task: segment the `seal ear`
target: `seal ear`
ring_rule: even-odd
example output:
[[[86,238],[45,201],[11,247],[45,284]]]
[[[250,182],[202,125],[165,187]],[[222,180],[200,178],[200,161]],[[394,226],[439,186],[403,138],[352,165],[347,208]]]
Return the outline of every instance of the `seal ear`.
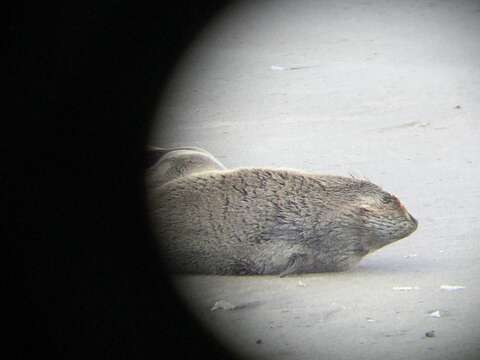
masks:
[[[373,210],[370,206],[366,205],[361,205],[359,208],[361,213],[363,214],[365,213],[369,213],[373,211]]]

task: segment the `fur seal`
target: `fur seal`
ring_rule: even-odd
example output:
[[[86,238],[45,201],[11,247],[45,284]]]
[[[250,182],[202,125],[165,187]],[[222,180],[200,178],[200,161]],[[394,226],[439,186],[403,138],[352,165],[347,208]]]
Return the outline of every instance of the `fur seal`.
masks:
[[[382,247],[407,236],[416,230],[418,224],[397,198],[369,181],[346,177],[308,173],[296,170],[253,168],[240,168],[229,170],[223,169],[194,173],[176,178],[152,189],[149,195],[153,227],[161,242],[161,250],[174,272],[204,274],[234,275],[253,274],[277,274],[284,276],[289,274],[348,270],[355,265],[366,255]]]
[[[147,187],[158,187],[172,180],[192,174],[215,170],[222,170],[226,169],[224,165],[219,162],[214,156],[207,151],[203,149],[195,147],[187,147],[167,148],[147,147],[146,162],[147,169],[146,171]]]

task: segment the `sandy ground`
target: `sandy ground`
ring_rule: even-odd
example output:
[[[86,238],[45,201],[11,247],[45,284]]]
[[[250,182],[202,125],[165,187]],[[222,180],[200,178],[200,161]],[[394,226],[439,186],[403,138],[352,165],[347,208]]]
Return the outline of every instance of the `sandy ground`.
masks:
[[[162,99],[158,117],[169,120],[168,125],[153,131],[151,144],[162,146],[194,145],[208,149],[228,167],[245,166],[281,166],[333,174],[365,177],[397,195],[420,223],[416,233],[365,258],[357,268],[345,273],[285,277],[261,277],[181,276],[177,282],[187,302],[195,312],[225,343],[247,355],[275,359],[462,359],[480,356],[480,183],[480,1],[351,1],[263,1],[231,8],[210,26],[187,53],[170,85],[170,97]],[[235,310],[210,310],[219,299],[235,305]],[[441,289],[442,285],[463,286],[456,290]],[[424,336],[433,329],[434,337]]]

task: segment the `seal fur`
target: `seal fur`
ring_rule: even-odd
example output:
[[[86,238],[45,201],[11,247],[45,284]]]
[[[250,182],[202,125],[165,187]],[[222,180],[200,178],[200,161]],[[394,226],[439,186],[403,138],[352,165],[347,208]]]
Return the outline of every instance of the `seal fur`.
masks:
[[[242,168],[230,170],[217,170],[195,173],[172,180],[153,190],[150,195],[151,214],[155,231],[161,240],[161,250],[174,272],[205,274],[239,275],[246,274],[277,274],[284,276],[289,274],[348,270],[355,265],[366,255],[382,247],[409,235],[417,228],[417,222],[394,195],[389,194],[373,183],[353,178],[307,173],[302,171],[282,169]]]

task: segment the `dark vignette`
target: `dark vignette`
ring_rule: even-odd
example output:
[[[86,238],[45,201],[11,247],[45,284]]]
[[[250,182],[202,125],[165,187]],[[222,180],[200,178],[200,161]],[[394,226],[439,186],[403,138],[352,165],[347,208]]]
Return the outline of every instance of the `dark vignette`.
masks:
[[[225,359],[231,358],[188,313],[178,301],[156,253],[157,249],[146,222],[143,181],[143,150],[158,98],[172,68],[182,51],[212,16],[226,5],[225,1],[157,3],[105,1],[101,2],[25,3],[17,2],[7,10],[7,81],[3,83],[8,93],[4,120],[8,127],[1,145],[6,158],[2,179],[5,241],[8,245],[7,256],[13,261],[7,272],[9,305],[6,309],[8,341],[15,358],[27,358],[45,355],[67,359],[174,357],[178,359],[191,359],[206,356]]]

